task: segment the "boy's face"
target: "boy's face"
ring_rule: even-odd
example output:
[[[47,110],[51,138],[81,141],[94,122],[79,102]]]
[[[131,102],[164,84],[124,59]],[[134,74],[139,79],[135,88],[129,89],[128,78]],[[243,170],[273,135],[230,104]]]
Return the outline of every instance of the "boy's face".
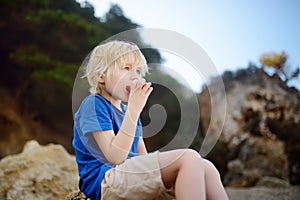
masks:
[[[103,78],[101,78],[105,86],[105,92],[109,94],[113,99],[118,101],[120,100],[124,102],[128,102],[130,91],[130,85],[134,85],[142,80],[143,72],[142,66],[146,64],[141,62],[136,62],[134,58],[134,55],[130,54],[125,58],[126,62],[121,65],[120,68],[110,73],[110,75]],[[109,70],[114,70],[111,68],[109,68]]]

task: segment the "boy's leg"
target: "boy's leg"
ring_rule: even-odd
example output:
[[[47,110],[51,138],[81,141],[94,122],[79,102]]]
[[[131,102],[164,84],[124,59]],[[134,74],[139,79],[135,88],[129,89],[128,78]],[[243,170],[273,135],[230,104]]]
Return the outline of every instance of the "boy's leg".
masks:
[[[203,163],[205,168],[205,175],[206,189],[207,199],[211,200],[216,199],[228,199],[225,189],[221,181],[220,175],[218,171],[213,164],[209,161],[205,159],[203,159]]]
[[[197,160],[200,160],[200,156],[196,154],[190,150],[172,150],[174,151],[163,152],[159,153],[159,161],[161,169],[161,173],[162,179],[166,187],[169,188],[173,185],[175,186],[175,192],[176,200],[187,199],[191,200],[196,199],[205,199],[206,194],[205,193],[205,184],[204,180],[205,180],[204,170]]]
[[[161,169],[161,173],[163,181],[166,187],[170,187],[175,184],[175,194],[177,200],[184,199],[206,199],[206,195],[210,199],[228,199],[225,191],[222,185],[219,174],[215,167],[208,161],[201,158],[199,154],[195,151],[191,150],[172,150],[174,151],[163,152],[159,154],[159,161]]]
[[[111,169],[106,173],[101,185],[102,199],[112,199],[116,200],[127,199],[137,199],[141,200],[148,199],[154,199],[162,194],[165,196],[164,200],[169,199],[173,199],[174,196],[166,194],[168,193],[162,181],[160,167],[158,157],[158,152],[148,154],[134,157],[125,161],[125,162]]]

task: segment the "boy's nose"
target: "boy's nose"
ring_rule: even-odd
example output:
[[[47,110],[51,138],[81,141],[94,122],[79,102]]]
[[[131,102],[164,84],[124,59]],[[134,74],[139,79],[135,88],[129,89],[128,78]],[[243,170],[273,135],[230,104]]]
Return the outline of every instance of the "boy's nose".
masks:
[[[132,70],[130,76],[131,79],[134,80],[136,79],[137,80],[141,79],[141,75],[137,72],[138,71]]]

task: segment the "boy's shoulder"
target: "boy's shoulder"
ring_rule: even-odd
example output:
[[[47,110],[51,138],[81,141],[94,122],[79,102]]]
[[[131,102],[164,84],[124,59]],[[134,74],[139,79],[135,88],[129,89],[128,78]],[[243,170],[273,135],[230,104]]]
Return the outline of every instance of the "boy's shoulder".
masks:
[[[109,103],[102,95],[98,94],[91,94],[86,97],[85,98],[82,102],[82,104],[94,104],[100,102],[105,103],[103,104],[107,104]]]
[[[95,110],[99,110],[96,108],[103,108],[105,107],[110,108],[110,103],[104,97],[99,94],[91,94],[84,98],[77,112],[79,113],[82,112],[86,112],[91,110],[92,108],[93,112]]]

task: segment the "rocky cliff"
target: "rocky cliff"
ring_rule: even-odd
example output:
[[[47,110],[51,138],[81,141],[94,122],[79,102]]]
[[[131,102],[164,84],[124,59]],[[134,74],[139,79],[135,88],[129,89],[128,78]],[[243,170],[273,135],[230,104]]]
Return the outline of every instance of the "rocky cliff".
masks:
[[[286,184],[300,184],[300,160],[299,156],[300,150],[300,93],[297,89],[287,87],[285,83],[277,76],[272,77],[265,73],[262,69],[252,68],[239,70],[236,72],[227,72],[222,75],[226,93],[222,91],[220,86],[221,82],[213,81],[210,87],[206,87],[199,96],[202,125],[206,134],[209,126],[211,130],[222,130],[219,141],[215,149],[221,149],[226,150],[221,159],[212,157],[215,161],[222,169],[224,176],[224,183],[228,186],[248,187],[257,185],[266,177],[274,177]],[[211,111],[213,107],[218,114],[211,120]],[[215,122],[220,122],[225,117],[224,124]],[[225,105],[219,102],[225,99]],[[214,134],[213,131],[209,134]]]
[[[38,114],[32,110],[21,110],[17,104],[16,100],[11,93],[11,92],[4,88],[0,84],[0,152],[0,159],[7,155],[19,153],[21,152],[24,145],[28,140],[37,140],[40,144],[57,143],[62,144],[69,152],[73,153],[73,149],[71,145],[71,139],[73,134],[72,129],[72,122],[68,122],[73,119],[72,118],[71,110],[70,113],[69,118],[64,121],[57,119],[55,124],[59,124],[65,128],[61,129],[54,128],[48,124],[44,122]],[[45,107],[49,105],[44,104]]]

